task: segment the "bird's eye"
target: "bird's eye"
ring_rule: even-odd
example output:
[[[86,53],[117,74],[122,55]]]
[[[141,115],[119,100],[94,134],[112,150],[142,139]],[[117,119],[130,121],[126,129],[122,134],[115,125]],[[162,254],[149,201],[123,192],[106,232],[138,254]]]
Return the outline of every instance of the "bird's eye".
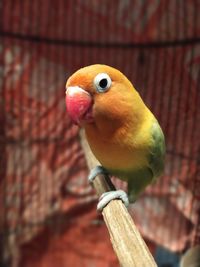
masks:
[[[94,79],[94,85],[99,93],[102,93],[107,91],[110,87],[112,82],[111,79],[108,74],[104,73],[99,73]]]

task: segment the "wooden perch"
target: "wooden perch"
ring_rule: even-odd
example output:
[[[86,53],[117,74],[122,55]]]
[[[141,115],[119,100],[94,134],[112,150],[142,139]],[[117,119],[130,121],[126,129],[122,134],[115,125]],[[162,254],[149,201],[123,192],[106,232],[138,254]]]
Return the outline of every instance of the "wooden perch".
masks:
[[[136,227],[132,219],[124,205],[121,200],[113,200],[102,210],[103,217],[108,229],[113,248],[120,262],[120,266],[125,267],[155,267],[157,266],[149,250]],[[93,185],[99,197],[102,193],[113,190],[113,185],[110,184],[107,179],[104,175],[99,175],[94,179]],[[81,138],[82,146],[84,150],[89,169],[91,169],[100,164],[96,159],[92,153],[82,131],[81,134]]]

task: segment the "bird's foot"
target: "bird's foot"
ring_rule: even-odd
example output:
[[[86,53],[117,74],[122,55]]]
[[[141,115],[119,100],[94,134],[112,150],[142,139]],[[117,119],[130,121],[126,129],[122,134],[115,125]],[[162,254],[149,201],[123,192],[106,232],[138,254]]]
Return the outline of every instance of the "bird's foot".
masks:
[[[98,202],[97,209],[98,211],[102,211],[105,206],[112,200],[117,199],[121,199],[124,204],[127,207],[129,205],[129,201],[128,196],[123,190],[114,190],[115,188],[109,178],[109,174],[107,170],[103,167],[101,166],[97,166],[91,170],[89,175],[88,178],[89,182],[92,184],[97,175],[102,174],[104,175],[106,180],[110,187],[112,191],[107,192],[103,193],[99,199],[99,204]]]
[[[105,206],[111,201],[115,199],[121,199],[125,206],[128,207],[129,203],[128,197],[126,193],[122,190],[118,190],[116,191],[112,191],[106,192],[102,194],[99,200],[99,202],[97,206],[97,210],[100,211],[102,211]]]
[[[91,170],[89,175],[88,178],[89,182],[92,183],[97,175],[102,174],[106,176],[106,178],[109,174],[106,169],[101,166],[97,166]]]

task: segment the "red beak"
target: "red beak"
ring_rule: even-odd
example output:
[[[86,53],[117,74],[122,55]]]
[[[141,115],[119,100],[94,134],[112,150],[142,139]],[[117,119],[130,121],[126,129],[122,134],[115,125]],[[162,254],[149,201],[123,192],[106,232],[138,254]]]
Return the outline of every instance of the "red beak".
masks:
[[[77,86],[71,86],[67,88],[66,93],[66,103],[67,111],[69,115],[74,123],[80,125],[84,123],[85,122],[91,123],[93,121],[92,112],[92,105],[93,103],[91,95],[87,92],[81,88]]]

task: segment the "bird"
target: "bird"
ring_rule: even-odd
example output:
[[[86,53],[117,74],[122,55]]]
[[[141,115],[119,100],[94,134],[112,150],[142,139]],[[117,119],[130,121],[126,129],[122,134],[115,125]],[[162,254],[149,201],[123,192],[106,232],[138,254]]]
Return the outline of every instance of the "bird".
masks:
[[[135,202],[148,185],[154,183],[162,174],[164,169],[165,147],[165,138],[161,127],[153,114],[144,102],[138,92],[130,81],[122,72],[115,68],[104,64],[95,64],[81,68],[75,72],[67,79],[66,86],[66,109],[71,119],[75,124],[84,129],[87,141],[93,153],[101,165],[96,167],[90,172],[89,181],[93,181],[98,173],[109,174],[127,182],[127,193],[122,190],[118,190],[104,193],[100,198],[97,209],[102,210],[112,199],[121,198],[125,205],[128,206],[130,202]]]

